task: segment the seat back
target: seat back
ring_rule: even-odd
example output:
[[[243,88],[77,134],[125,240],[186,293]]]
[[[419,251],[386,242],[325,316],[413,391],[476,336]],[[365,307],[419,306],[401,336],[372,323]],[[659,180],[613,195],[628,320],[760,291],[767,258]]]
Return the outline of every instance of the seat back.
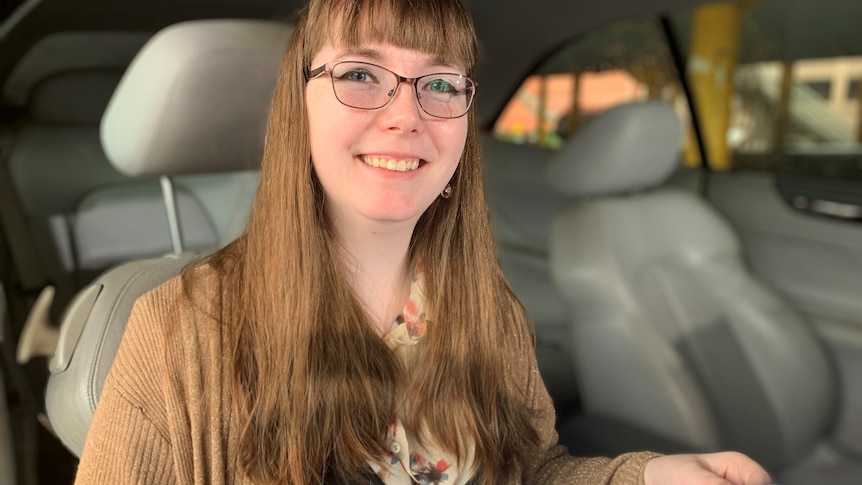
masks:
[[[57,291],[57,301],[67,302],[79,287],[75,251],[77,246],[70,232],[70,218],[81,198],[103,187],[129,183],[133,180],[119,173],[110,165],[100,145],[98,130],[99,119],[122,73],[119,69],[91,69],[87,71],[70,71],[52,74],[29,90],[26,100],[26,120],[17,125],[9,147],[8,159],[4,160],[14,192],[20,202],[21,215],[26,224],[26,230],[13,236],[24,239],[33,250],[41,270]]]
[[[194,253],[177,257],[158,258],[127,263],[106,272],[78,293],[67,309],[62,325],[58,346],[49,363],[50,376],[46,394],[46,410],[55,432],[68,449],[79,457],[106,377],[118,348],[135,300],[146,292],[179,273],[186,265],[195,259]]]
[[[171,176],[185,174],[203,174],[257,169],[261,157],[270,102],[290,31],[287,25],[274,22],[249,20],[207,20],[177,24],[157,33],[142,49],[125,73],[102,118],[101,139],[111,163],[119,170],[131,176]],[[75,454],[79,456],[105,379],[117,350],[134,302],[139,296],[175,275],[198,257],[194,253],[127,263],[109,270],[79,292],[67,310],[61,325],[59,344],[50,364],[51,375],[46,395],[48,416],[58,437]],[[239,221],[223,218],[222,227],[235,230]],[[225,183],[225,188],[248,187]],[[88,233],[83,236],[99,239],[98,235]],[[180,219],[184,216],[180,197]]]
[[[15,235],[30,244],[48,281],[55,289],[54,307],[59,310],[67,305],[74,293],[107,268],[123,262],[163,255],[171,251],[171,240],[159,180],[153,177],[137,178],[120,173],[108,160],[99,140],[99,122],[112,95],[122,76],[123,68],[114,64],[132,61],[132,51],[125,58],[118,54],[104,67],[66,65],[65,70],[47,73],[20,94],[26,102],[26,117],[16,128],[10,142],[8,160],[4,160],[14,192],[27,230]],[[248,195],[230,197],[219,178],[240,178],[230,173],[206,176],[187,176],[177,178],[177,204],[186,247],[198,251],[214,250],[235,234],[222,204],[212,204],[216,201],[251,199]],[[128,34],[118,34],[130,44],[125,50],[141,46],[148,36],[135,33],[130,43]],[[207,197],[215,188],[221,192],[218,198]],[[248,205],[234,204],[238,211]]]
[[[531,145],[517,145],[484,135],[481,140],[484,182],[489,215],[499,260],[507,278],[537,326],[556,327],[567,320],[565,308],[551,281],[547,260],[551,224],[553,217],[569,200],[566,196],[552,189],[544,178],[544,168],[554,152]]]
[[[627,422],[701,450],[735,449],[748,453],[774,471],[810,452],[828,428],[836,396],[836,385],[824,351],[804,321],[788,305],[753,277],[742,260],[739,242],[731,227],[695,193],[658,187],[678,162],[681,128],[673,109],[657,101],[614,108],[582,128],[578,135],[548,166],[549,181],[559,190],[588,200],[560,211],[553,224],[550,250],[552,274],[571,311],[573,345],[585,411]]]

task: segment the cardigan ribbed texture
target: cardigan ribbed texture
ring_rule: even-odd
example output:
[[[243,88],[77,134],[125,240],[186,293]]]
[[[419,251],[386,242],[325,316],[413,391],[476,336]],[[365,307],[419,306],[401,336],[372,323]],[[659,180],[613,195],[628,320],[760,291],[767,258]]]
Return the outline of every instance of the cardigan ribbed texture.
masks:
[[[213,308],[199,308],[198,302],[207,300],[197,295],[193,306],[185,298],[180,278],[176,277],[146,294],[136,302],[123,339],[103,389],[85,444],[76,479],[76,484],[253,484],[238,468],[238,424],[233,416],[227,381],[229,365],[224,332]],[[512,375],[522,379],[536,413],[535,426],[541,438],[543,451],[524,472],[520,483],[556,485],[643,485],[643,469],[653,453],[630,453],[613,459],[572,457],[557,443],[554,408],[540,376],[532,346],[525,343],[523,353],[512,360]],[[211,269],[198,269],[207,273],[207,293],[217,295],[216,275]]]

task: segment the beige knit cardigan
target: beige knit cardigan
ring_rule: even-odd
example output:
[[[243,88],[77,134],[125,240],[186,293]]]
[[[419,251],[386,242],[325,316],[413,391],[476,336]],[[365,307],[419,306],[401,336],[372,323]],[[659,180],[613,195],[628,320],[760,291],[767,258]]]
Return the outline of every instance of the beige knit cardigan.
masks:
[[[181,282],[178,276],[146,294],[136,302],[118,353],[105,383],[85,445],[76,478],[77,484],[252,484],[238,467],[238,420],[232,415],[227,373],[229,369],[224,331],[211,308],[196,308],[185,300]],[[539,374],[532,345],[521,345],[526,350],[513,361],[512,375],[522,379],[537,413],[535,425],[542,440],[544,450],[522,474],[520,483],[558,485],[643,485],[643,470],[647,461],[657,455],[649,453],[626,454],[614,459],[572,457],[557,443],[554,408]],[[201,269],[208,272],[207,291],[216,294],[216,276],[211,270]]]

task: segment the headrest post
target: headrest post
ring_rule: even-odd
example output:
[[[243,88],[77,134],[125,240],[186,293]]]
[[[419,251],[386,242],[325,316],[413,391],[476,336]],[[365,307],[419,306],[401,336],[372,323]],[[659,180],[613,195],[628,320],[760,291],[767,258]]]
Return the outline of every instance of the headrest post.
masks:
[[[167,214],[173,250],[175,255],[180,255],[183,251],[179,223],[178,208],[176,202],[175,194],[172,181],[168,175],[162,175],[160,178],[163,197],[165,203]]]

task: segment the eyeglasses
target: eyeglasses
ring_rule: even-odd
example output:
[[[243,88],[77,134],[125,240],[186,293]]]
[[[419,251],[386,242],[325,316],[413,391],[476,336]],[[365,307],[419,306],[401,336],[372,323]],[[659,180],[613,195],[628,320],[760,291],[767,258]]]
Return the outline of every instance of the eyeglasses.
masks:
[[[449,119],[462,117],[467,113],[474,97],[477,85],[469,77],[452,73],[434,73],[415,78],[406,78],[378,65],[362,62],[345,61],[321,66],[306,73],[306,82],[326,72],[330,73],[334,93],[339,102],[353,108],[371,110],[383,108],[393,99],[401,83],[407,82],[413,85],[416,98],[421,109],[430,116]]]

